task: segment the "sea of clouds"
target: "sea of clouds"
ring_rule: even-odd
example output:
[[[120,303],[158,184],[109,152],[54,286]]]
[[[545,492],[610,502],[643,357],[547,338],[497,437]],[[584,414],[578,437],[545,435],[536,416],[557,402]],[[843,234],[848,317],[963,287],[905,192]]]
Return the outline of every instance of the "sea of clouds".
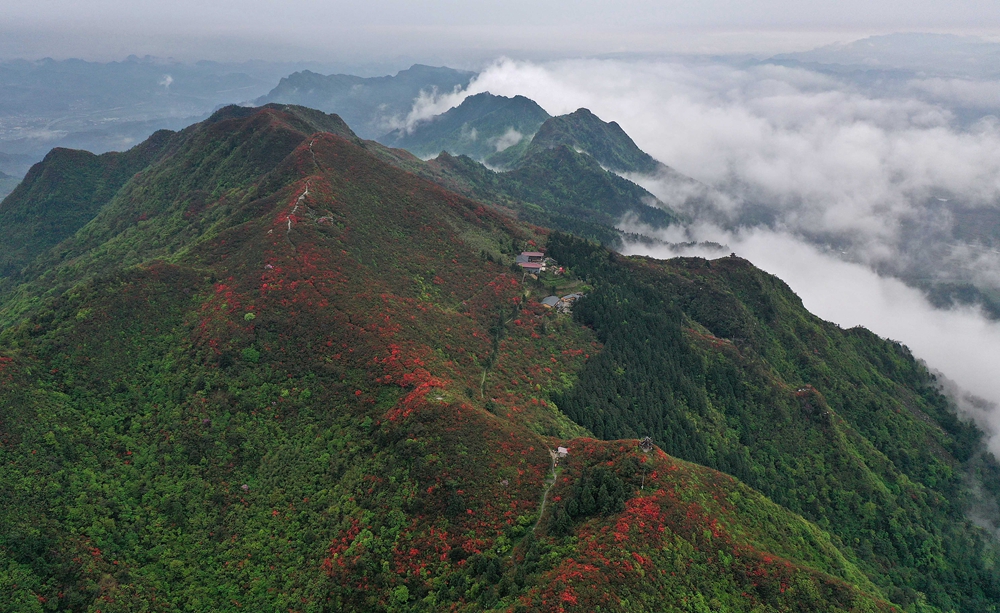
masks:
[[[616,120],[640,147],[660,161],[701,183],[680,183],[668,176],[632,177],[664,202],[680,207],[694,222],[659,234],[668,241],[717,241],[788,283],[811,311],[844,327],[862,325],[883,336],[903,342],[920,358],[962,388],[952,393],[989,434],[1000,432],[1000,412],[989,407],[1000,403],[1000,325],[974,306],[936,309],[921,292],[898,279],[969,282],[987,289],[1000,287],[1000,253],[989,238],[964,239],[955,232],[955,211],[994,212],[1000,207],[1000,121],[1000,93],[994,80],[936,73],[828,71],[763,62],[676,58],[665,60],[584,59],[542,63],[501,60],[485,69],[466,90],[420,97],[406,121],[413,124],[459,104],[466,96],[486,91],[502,96],[526,95],[555,116],[586,107],[607,121]],[[626,251],[665,258],[683,254],[669,249],[630,244]],[[968,393],[988,402],[967,402]],[[990,444],[1000,453],[1000,436]],[[693,188],[703,197],[687,197]]]

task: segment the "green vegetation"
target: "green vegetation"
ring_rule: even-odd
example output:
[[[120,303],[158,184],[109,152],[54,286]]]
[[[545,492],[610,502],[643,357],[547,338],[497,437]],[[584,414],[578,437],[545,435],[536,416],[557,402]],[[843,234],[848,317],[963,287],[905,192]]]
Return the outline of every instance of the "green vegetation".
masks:
[[[649,155],[638,148],[632,140],[616,122],[605,123],[588,109],[582,108],[570,114],[554,117],[545,122],[539,129],[525,153],[526,157],[538,152],[559,147],[567,147],[579,152],[584,152],[594,159],[602,166],[618,173],[632,173],[651,174],[656,172],[662,165]]]
[[[603,169],[595,158],[575,151],[565,144],[527,155],[520,165],[507,175],[514,184],[510,189],[519,199],[540,205],[547,212],[612,226],[627,215],[633,215],[641,222],[656,227],[664,227],[679,220],[678,216],[661,203],[655,206],[650,204],[657,202],[646,191],[635,184]]]
[[[166,132],[158,132],[141,145],[125,153],[109,153],[98,156],[85,152],[54,148],[41,164],[34,166],[17,189],[0,204],[0,225],[6,229],[0,237],[0,277],[16,276],[39,255],[71,236],[93,218],[135,172],[150,164],[161,152],[168,137]]]
[[[810,316],[781,283],[740,260],[659,262],[621,258],[595,245],[519,221],[396,166],[438,177],[433,166],[357,139],[339,119],[306,109],[273,105],[262,109],[227,108],[183,132],[167,134],[160,154],[125,180],[75,232],[33,258],[0,294],[0,582],[8,611],[118,611],[885,611],[994,611],[997,574],[984,533],[964,520],[965,472],[997,470],[978,451],[979,432],[953,418],[925,372],[904,349],[863,331],[841,331]],[[557,283],[588,291],[571,318],[540,306],[552,278],[528,282],[510,267],[516,253],[542,248],[570,269]],[[649,433],[667,451],[731,474],[637,447],[634,436]],[[25,186],[45,198],[46,166]],[[569,447],[554,473],[548,449]],[[562,207],[555,181],[548,207]]]
[[[677,214],[643,188],[615,173],[671,173],[678,181],[695,183],[644,154],[615,122],[605,123],[585,109],[545,120],[533,138],[522,138],[517,145],[491,155],[483,148],[483,139],[469,139],[473,127],[477,134],[502,134],[515,119],[528,129],[544,112],[528,99],[517,97],[509,99],[482,93],[417,128],[413,134],[394,133],[382,141],[407,148],[422,156],[446,150],[425,165],[415,158],[369,143],[369,150],[391,164],[417,174],[468,197],[491,204],[530,223],[567,232],[613,246],[622,244],[622,233],[614,228],[626,217],[654,227],[664,227],[681,220]],[[471,158],[478,158],[505,170],[496,172]]]
[[[679,216],[661,203],[654,205],[657,201],[643,188],[604,169],[591,157],[562,146],[538,152],[523,160],[516,169],[504,172],[495,172],[467,157],[442,154],[419,169],[418,173],[464,195],[516,213],[519,218],[533,224],[569,232],[611,245],[619,245],[623,234],[614,229],[623,217],[630,216],[653,226],[665,226],[679,220]]]
[[[535,102],[522,96],[508,97],[496,96],[486,92],[467,97],[460,105],[415,126],[410,129],[400,129],[379,138],[380,142],[389,146],[403,148],[421,157],[432,157],[445,150],[452,155],[465,155],[493,166],[509,166],[511,161],[516,161],[527,147],[536,131],[550,116]]]
[[[148,141],[127,152],[94,156],[85,152],[54,150],[43,164],[36,166],[14,193],[0,204],[0,218],[9,222],[11,230],[1,240],[10,246],[6,271],[0,267],[0,326],[11,323],[35,304],[43,293],[65,291],[84,279],[154,259],[172,259],[184,253],[195,242],[229,224],[240,223],[255,212],[243,210],[241,219],[230,217],[237,208],[256,199],[257,182],[303,143],[308,134],[321,131],[357,139],[341,119],[308,109],[299,109],[275,122],[272,115],[281,107],[271,106],[262,110],[227,106],[202,123],[181,132],[159,132]],[[275,183],[264,182],[265,189],[275,189]]]
[[[574,317],[596,331],[605,349],[583,369],[578,386],[555,401],[568,416],[601,437],[620,438],[650,435],[667,452],[732,474],[837,536],[870,578],[902,605],[917,601],[917,591],[942,610],[989,610],[1000,597],[1000,584],[993,561],[995,545],[963,515],[968,494],[962,481],[975,469],[994,476],[998,468],[991,455],[985,466],[978,455],[981,433],[950,412],[931,375],[902,346],[880,339],[863,329],[842,330],[808,314],[785,284],[736,257],[717,260],[679,259],[668,262],[619,258],[585,241],[558,234],[549,239],[549,252],[598,288],[574,308]]]

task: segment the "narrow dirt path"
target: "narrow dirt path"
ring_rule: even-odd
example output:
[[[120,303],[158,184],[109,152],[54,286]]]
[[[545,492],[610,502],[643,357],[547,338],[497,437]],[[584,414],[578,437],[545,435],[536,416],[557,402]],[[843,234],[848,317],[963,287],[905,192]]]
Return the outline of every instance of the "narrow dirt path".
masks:
[[[309,194],[309,184],[307,181],[305,190],[297,199],[293,208],[287,216],[288,226],[286,233],[286,237],[290,232],[293,225],[292,217],[296,212],[305,199]]]
[[[317,172],[321,172],[323,170],[316,157],[313,147],[316,141],[314,139],[310,141],[308,148],[313,162],[313,163],[316,168]]]
[[[286,215],[287,222],[286,237],[285,235],[286,241],[289,245],[293,253],[297,253],[296,247],[291,238],[291,233],[294,223],[293,219],[300,206],[305,206],[304,202],[309,193],[309,181],[307,180],[304,192],[298,196],[291,211]]]
[[[557,481],[556,467],[557,465],[557,457],[555,451],[549,450],[551,458],[551,478],[546,480],[547,486],[543,493],[542,500],[539,510],[539,515],[532,529],[533,533],[537,529],[544,515],[545,508],[547,503],[547,497],[550,491]]]

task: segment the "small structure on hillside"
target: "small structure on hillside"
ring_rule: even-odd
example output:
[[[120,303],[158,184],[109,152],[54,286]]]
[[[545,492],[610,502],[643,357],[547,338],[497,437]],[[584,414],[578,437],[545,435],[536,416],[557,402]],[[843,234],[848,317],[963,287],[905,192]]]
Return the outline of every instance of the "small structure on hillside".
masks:
[[[527,272],[535,274],[546,271],[546,265],[544,259],[544,254],[540,252],[530,252],[526,251],[515,257],[515,263]]]
[[[573,293],[562,297],[559,301],[556,307],[561,313],[570,313],[573,305],[576,301],[583,297],[583,293]]]
[[[556,452],[557,457],[562,458],[566,457],[569,451],[567,447],[558,446]]]
[[[541,301],[542,305],[547,308],[553,308],[557,306],[560,300],[558,296],[553,295],[545,298]]]

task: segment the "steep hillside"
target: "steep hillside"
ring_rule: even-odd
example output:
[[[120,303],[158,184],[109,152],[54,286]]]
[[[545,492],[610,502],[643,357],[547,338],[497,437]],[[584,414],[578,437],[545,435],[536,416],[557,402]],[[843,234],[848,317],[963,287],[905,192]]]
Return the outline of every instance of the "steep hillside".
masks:
[[[276,103],[300,105],[339,115],[363,138],[375,138],[386,133],[390,127],[393,119],[405,119],[419,95],[450,92],[467,86],[476,73],[441,67],[433,67],[416,64],[391,76],[365,78],[345,74],[323,75],[306,70],[294,73],[282,79],[274,89],[257,100],[256,104]]]
[[[638,185],[605,170],[592,158],[566,147],[559,147],[538,152],[520,163],[513,171],[495,172],[466,157],[454,157],[443,153],[417,172],[464,195],[507,208],[528,222],[579,234],[613,245],[620,243],[620,235],[613,229],[627,215],[655,227],[664,227],[679,220],[679,216]]]
[[[1000,468],[992,456],[981,456],[982,433],[953,415],[931,375],[902,346],[885,341],[861,328],[844,330],[810,315],[784,283],[738,258],[657,260],[609,257],[607,252],[570,236],[551,236],[548,251],[598,288],[574,309],[575,319],[595,330],[605,349],[585,366],[577,386],[554,400],[569,417],[601,437],[616,438],[649,435],[669,453],[730,473],[835,535],[855,553],[862,569],[897,602],[907,606],[923,597],[942,610],[991,610],[1000,599],[995,542],[965,518],[970,481],[984,483],[995,498]]]
[[[968,486],[960,477],[997,470],[977,453],[980,433],[955,419],[927,374],[904,349],[863,331],[842,331],[810,316],[787,287],[741,260],[658,262],[617,256],[590,243],[525,223],[399,168],[426,169],[426,163],[357,138],[339,118],[297,107],[270,106],[259,109],[227,107],[205,122],[167,137],[160,154],[122,184],[84,226],[30,263],[0,309],[0,545],[0,582],[10,610],[413,611],[899,611],[994,611],[998,597],[994,546],[961,514]],[[540,248],[570,268],[566,278],[534,280],[510,268],[514,254]],[[586,292],[571,316],[542,307],[549,281],[572,284]],[[571,165],[589,159],[564,146],[549,150]],[[637,438],[647,434],[662,448],[644,451]]]
[[[523,96],[506,97],[493,95],[487,92],[467,97],[460,105],[415,126],[411,129],[398,129],[377,139],[383,144],[408,150],[418,156],[426,158],[445,151],[453,155],[465,155],[494,166],[503,166],[503,159],[515,159],[521,155],[537,130],[550,116],[535,102]]]
[[[417,128],[409,142],[401,131],[392,139],[382,140],[423,155],[440,146],[446,150],[427,165],[413,164],[411,159],[386,151],[374,151],[389,162],[465,195],[501,207],[532,223],[585,236],[613,247],[621,245],[621,233],[614,229],[625,221],[638,222],[656,228],[664,228],[685,218],[676,211],[697,209],[702,200],[711,195],[706,187],[662,164],[640,150],[616,123],[605,123],[585,109],[566,115],[547,119],[531,138],[521,138],[516,145],[497,152],[481,151],[455,156],[452,151],[482,145],[468,143],[468,135],[473,134],[470,119],[500,103],[505,110],[517,100],[481,94],[467,99],[465,103],[425,124],[426,131]],[[629,179],[630,174],[655,176],[661,186],[673,185],[669,206]],[[437,134],[439,124],[451,140],[443,140],[424,150],[424,140]],[[506,122],[492,123],[492,133],[499,134]],[[501,170],[493,171],[470,158],[477,158]]]
[[[73,234],[91,220],[132,175],[149,164],[162,151],[167,139],[166,133],[160,132],[141,145],[125,153],[109,153],[98,156],[85,152],[54,148],[43,161],[32,168],[17,189],[0,203],[0,224],[5,230],[0,236],[0,278],[16,275],[37,256]]]
[[[320,130],[356,139],[340,118],[304,108],[278,122],[271,119],[274,106],[263,110],[227,106],[204,122],[177,133],[163,131],[126,153],[97,156],[81,151],[54,150],[43,163],[35,166],[16,191],[0,204],[0,219],[10,224],[0,243],[9,249],[0,258],[6,266],[0,269],[0,325],[12,321],[44,291],[63,291],[84,278],[184,250],[191,239],[205,232],[217,231],[243,189],[257,181],[296,148],[308,134]]]
[[[606,168],[618,173],[630,173],[651,174],[657,172],[661,164],[637,147],[632,140],[615,121],[608,123],[603,121],[587,109],[582,108],[570,114],[554,117],[542,124],[526,151],[526,156],[536,152],[563,146],[587,153]]]

